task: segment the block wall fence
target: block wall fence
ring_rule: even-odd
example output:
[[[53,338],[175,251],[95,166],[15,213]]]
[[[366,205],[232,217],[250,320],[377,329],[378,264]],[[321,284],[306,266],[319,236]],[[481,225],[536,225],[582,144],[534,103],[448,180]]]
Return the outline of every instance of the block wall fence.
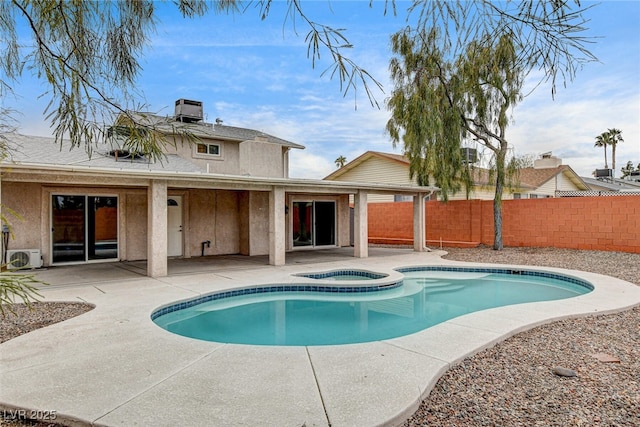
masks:
[[[510,200],[503,201],[503,241],[505,246],[518,247],[548,247],[640,253],[640,195],[629,196],[585,197]],[[426,241],[428,246],[473,247],[481,244],[493,245],[494,237],[493,200],[469,200],[444,203],[437,201],[425,201],[426,219]],[[369,203],[368,211],[369,242],[379,244],[413,244],[413,211],[412,202],[396,202],[392,203]]]

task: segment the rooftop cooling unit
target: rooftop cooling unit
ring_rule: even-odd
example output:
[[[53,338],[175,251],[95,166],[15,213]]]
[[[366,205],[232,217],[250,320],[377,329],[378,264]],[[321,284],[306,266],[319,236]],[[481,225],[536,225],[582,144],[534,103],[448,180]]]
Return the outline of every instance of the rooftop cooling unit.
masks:
[[[612,169],[596,169],[595,173],[595,177],[598,178],[605,177],[609,177],[613,176]]]
[[[187,122],[194,122],[203,120],[203,105],[201,101],[197,101],[182,99],[180,99],[175,102],[175,118],[180,121]]]
[[[42,267],[42,257],[39,249],[21,249],[19,250],[7,250],[7,269],[29,269]]]

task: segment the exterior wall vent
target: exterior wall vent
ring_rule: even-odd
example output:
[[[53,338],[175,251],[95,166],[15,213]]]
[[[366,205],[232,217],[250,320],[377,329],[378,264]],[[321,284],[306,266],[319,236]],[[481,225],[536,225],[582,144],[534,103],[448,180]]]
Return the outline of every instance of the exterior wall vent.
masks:
[[[175,118],[177,121],[188,122],[197,122],[203,120],[203,105],[201,101],[196,101],[184,99],[180,99],[175,102]]]

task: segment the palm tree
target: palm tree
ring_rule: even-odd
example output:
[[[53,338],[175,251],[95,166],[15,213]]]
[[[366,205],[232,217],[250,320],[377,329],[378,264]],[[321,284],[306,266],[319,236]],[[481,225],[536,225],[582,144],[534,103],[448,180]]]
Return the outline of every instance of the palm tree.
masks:
[[[621,179],[625,179],[627,176],[631,175],[631,171],[632,173],[634,169],[632,161],[628,161],[625,167],[621,168],[621,170],[622,174]]]
[[[615,177],[616,159],[616,147],[617,143],[624,141],[621,135],[622,131],[616,128],[612,128],[607,130],[610,137],[609,145],[611,145],[612,149],[612,163],[613,177]]]
[[[604,166],[605,169],[608,169],[607,154],[607,145],[610,145],[610,136],[608,132],[603,132],[602,134],[597,136],[596,141],[594,145],[596,147],[603,147],[604,149],[604,157],[605,161]]]
[[[347,159],[343,156],[341,154],[335,161],[335,163],[338,168],[342,168],[345,164]]]

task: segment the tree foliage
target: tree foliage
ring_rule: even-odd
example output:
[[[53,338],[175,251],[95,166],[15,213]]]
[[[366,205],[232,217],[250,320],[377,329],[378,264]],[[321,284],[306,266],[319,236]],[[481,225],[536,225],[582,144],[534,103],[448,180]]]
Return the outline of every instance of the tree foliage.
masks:
[[[610,146],[612,153],[612,163],[611,168],[615,176],[616,160],[616,150],[617,144],[625,141],[622,137],[622,131],[618,129],[614,128],[609,128],[608,130],[597,136],[596,135],[594,146],[597,147],[602,147],[604,151],[604,168],[607,169],[609,168],[607,158],[607,147]]]
[[[58,142],[67,137],[73,146],[81,146],[104,137],[103,123],[112,123],[114,116],[145,109],[138,102],[145,97],[136,90],[136,80],[141,69],[141,60],[157,25],[157,3],[152,0],[128,1],[49,1],[7,0],[0,3],[0,71],[0,92],[4,97],[25,72],[34,73],[45,85],[43,96],[50,100],[45,112]],[[536,66],[544,70],[544,77],[552,81],[553,91],[558,77],[563,81],[570,79],[583,61],[594,59],[585,47],[585,39],[581,34],[584,23],[581,8],[571,9],[580,3],[561,0],[539,1],[534,0],[497,2],[487,0],[465,1],[425,1],[414,0],[408,11],[408,17],[417,21],[416,29],[443,28],[443,42],[447,50],[462,51],[470,39],[497,38],[508,30],[518,38],[517,44],[525,48],[520,54],[531,67]],[[321,58],[330,58],[330,64],[323,74],[336,79],[343,94],[356,93],[361,87],[372,105],[378,105],[371,88],[381,86],[377,80],[344,53],[353,47],[345,35],[345,30],[319,23],[306,13],[301,0],[287,0],[283,20],[292,25],[297,32],[299,26],[303,28],[307,45],[307,56],[314,67]],[[272,14],[273,0],[222,0],[211,2],[203,0],[174,0],[174,4],[186,19],[208,13],[229,14],[257,13],[257,19],[264,20]],[[162,157],[162,139],[149,123],[141,123],[145,130],[136,135],[135,143],[143,153],[154,159]],[[398,12],[395,0],[384,0],[383,14]],[[19,34],[19,28],[28,28],[28,35]],[[127,141],[134,144],[134,137]]]
[[[116,115],[126,117],[131,128],[124,142],[152,159],[161,159],[163,139],[151,123],[142,121],[130,111],[144,111],[138,100],[145,98],[136,90],[136,81],[141,69],[141,60],[157,25],[157,2],[151,0],[131,1],[44,1],[11,0],[0,2],[0,33],[2,52],[0,59],[0,93],[6,95],[25,72],[34,73],[45,85],[44,96],[50,100],[44,113],[50,122],[57,142],[68,139],[73,146],[81,146],[105,138],[104,123],[112,123]],[[305,14],[300,0],[289,0],[284,19],[296,26],[302,23],[306,28],[307,55],[314,67],[323,53],[329,53],[332,63],[323,73],[339,80],[340,90],[346,93],[362,86],[368,98],[376,104],[370,86],[382,87],[371,75],[342,53],[352,46],[340,30],[314,21]],[[231,14],[257,10],[259,19],[265,20],[271,12],[272,0],[252,1],[228,0],[209,2],[202,0],[175,0],[175,4],[185,18],[200,16],[210,12]],[[27,27],[31,41],[30,45],[23,45],[24,37],[18,30]]]
[[[509,112],[522,98],[521,87],[532,70],[541,70],[541,80],[551,83],[551,95],[555,96],[556,84],[571,81],[584,62],[596,60],[586,47],[589,39],[584,36],[586,20],[579,1],[538,1],[534,0],[497,2],[479,0],[450,2],[441,1],[415,2],[410,10],[418,16],[417,24],[395,34],[392,38],[392,49],[395,55],[389,67],[395,87],[386,104],[393,113],[386,127],[395,145],[401,143],[410,161],[410,172],[421,185],[427,183],[432,176],[446,199],[449,194],[460,191],[463,186],[469,195],[473,171],[467,162],[462,161],[460,149],[463,141],[471,141],[487,148],[492,154],[492,179],[496,188],[494,200],[495,249],[502,249],[502,232],[501,202],[504,187],[517,184],[518,157],[509,157],[509,147],[505,133],[509,120]]]
[[[622,131],[618,129],[614,128],[608,129],[608,133],[610,137],[610,144],[612,148],[612,168],[615,178],[616,162],[616,150],[617,144],[625,141],[622,137]]]
[[[410,175],[416,176],[419,184],[428,184],[432,175],[444,199],[464,187],[468,195],[472,187],[473,171],[468,162],[462,161],[461,142],[471,139],[492,152],[492,178],[495,185],[494,212],[496,234],[495,249],[502,249],[501,224],[501,204],[503,188],[515,173],[516,168],[515,157],[510,163],[507,157],[509,147],[506,134],[510,111],[520,100],[524,76],[511,35],[507,33],[492,43],[486,40],[472,41],[459,56],[448,60],[445,56],[439,29],[419,30],[416,35],[409,29],[392,36],[392,50],[397,56],[392,59],[390,68],[395,87],[387,103],[392,115],[386,126],[394,144],[401,143],[410,163]]]
[[[5,271],[0,274],[0,316],[4,317],[9,313],[14,313],[13,304],[17,302],[21,301],[28,306],[36,299],[43,296],[38,291],[37,285],[45,284],[41,281],[36,279],[34,275],[17,272],[7,272]]]
[[[606,169],[608,168],[607,153],[607,146],[610,145],[611,139],[611,135],[607,132],[603,132],[603,133],[597,136],[596,135],[594,146],[597,147],[602,147],[604,151],[604,168]]]

